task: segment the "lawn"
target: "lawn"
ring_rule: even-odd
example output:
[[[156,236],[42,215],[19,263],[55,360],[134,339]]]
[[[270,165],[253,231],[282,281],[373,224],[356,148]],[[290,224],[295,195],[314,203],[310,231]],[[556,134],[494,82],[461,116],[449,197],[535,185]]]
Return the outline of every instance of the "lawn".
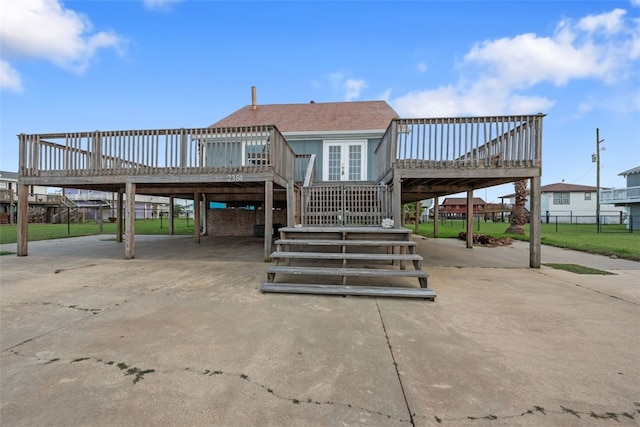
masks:
[[[28,240],[33,241],[92,235],[100,234],[99,225],[95,222],[89,222],[82,224],[28,224]],[[169,235],[168,221],[165,219],[148,219],[146,220],[136,220],[135,230],[136,234],[145,235]],[[0,244],[13,243],[17,242],[17,227],[14,225],[0,225]],[[193,234],[194,230],[193,225],[193,219],[176,218],[174,222],[174,234]],[[116,235],[116,223],[104,223],[102,233]]]
[[[608,225],[603,227],[601,233],[597,233],[595,225],[583,224],[541,224],[541,243],[548,245],[605,255],[613,255],[622,258],[640,261],[640,232],[630,233],[626,230],[624,225]],[[81,224],[28,224],[28,241],[43,240],[99,234],[99,225],[94,222]],[[520,240],[528,241],[529,225],[525,226],[526,236],[508,235],[504,233],[507,223],[475,222],[474,232],[490,235],[496,237],[510,237]],[[168,224],[165,219],[136,220],[136,234],[145,235],[168,235]],[[460,231],[465,231],[465,222],[461,220],[448,220],[439,222],[439,238],[457,238]],[[0,225],[0,244],[16,242],[16,225]],[[175,234],[193,234],[193,219],[177,218],[175,222]],[[421,224],[419,234],[433,238],[433,222]],[[117,226],[113,223],[104,223],[102,233],[115,235]],[[413,225],[407,225],[408,228],[414,229]]]
[[[605,255],[640,261],[640,232],[630,233],[626,229],[624,225],[607,225],[602,227],[599,234],[594,224],[541,224],[541,244]],[[517,236],[503,233],[509,225],[507,223],[477,222],[474,225],[474,232],[499,237],[509,237],[520,240],[529,241],[529,225],[525,226],[526,236]],[[460,231],[465,231],[465,222],[461,220],[446,220],[439,223],[439,238],[457,238]],[[433,237],[433,222],[420,224],[420,234],[429,237]],[[413,225],[407,225],[408,228],[414,229]]]

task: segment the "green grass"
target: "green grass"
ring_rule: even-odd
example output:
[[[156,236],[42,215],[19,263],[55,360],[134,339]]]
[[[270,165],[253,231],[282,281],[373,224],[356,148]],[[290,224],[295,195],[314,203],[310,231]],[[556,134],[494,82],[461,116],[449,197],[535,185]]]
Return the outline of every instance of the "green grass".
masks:
[[[89,222],[82,224],[35,224],[28,224],[28,241],[34,241],[93,235],[96,235],[100,233],[99,225],[95,222]],[[162,220],[162,226],[160,219],[150,219],[146,220],[136,220],[135,230],[136,234],[145,235],[169,235],[168,221],[166,219]],[[17,243],[17,226],[13,225],[0,225],[0,244],[11,243]],[[174,233],[188,235],[194,233],[193,223],[193,219],[188,219],[188,224],[186,218],[176,218],[174,222]],[[116,234],[116,223],[104,223],[102,234]]]
[[[626,259],[640,261],[640,232],[628,233],[623,225],[608,225],[603,227],[601,233],[597,233],[594,225],[580,224],[541,224],[541,243],[548,245],[610,256],[614,255]],[[96,222],[81,224],[71,224],[68,228],[67,224],[28,224],[28,240],[33,241],[92,235],[99,234],[99,227]],[[529,225],[525,226],[526,236],[509,235],[504,233],[509,224],[504,223],[476,222],[474,226],[474,232],[490,235],[496,237],[509,237],[519,240],[528,241]],[[162,221],[162,228],[160,219],[136,220],[136,234],[145,235],[168,235],[168,224],[166,219]],[[460,231],[464,231],[464,221],[458,220],[448,220],[439,224],[439,238],[457,238]],[[0,225],[0,244],[16,243],[16,225]],[[193,234],[193,219],[176,218],[175,223],[175,234],[181,234],[188,235]],[[433,237],[433,222],[420,224],[420,234],[429,237]],[[113,223],[104,223],[103,228],[103,234],[115,235],[117,226]],[[407,226],[413,229],[412,224]]]
[[[610,272],[588,267],[583,266],[576,264],[564,264],[552,263],[548,263],[543,265],[558,269],[568,271],[577,274],[582,274],[605,275],[616,275]]]
[[[541,243],[547,245],[610,256],[617,256],[621,258],[640,261],[640,232],[629,233],[623,225],[606,225],[601,228],[601,232],[597,233],[596,225],[590,224],[557,224],[541,224]],[[510,237],[516,240],[529,241],[529,224],[525,225],[525,236],[520,236],[503,233],[508,228],[508,223],[476,222],[474,226],[474,232],[490,235],[494,237]],[[460,231],[465,231],[465,222],[461,220],[449,220],[439,223],[439,238],[457,238]],[[433,222],[420,224],[420,234],[429,237],[433,237]],[[407,225],[408,228],[414,229],[413,225]]]

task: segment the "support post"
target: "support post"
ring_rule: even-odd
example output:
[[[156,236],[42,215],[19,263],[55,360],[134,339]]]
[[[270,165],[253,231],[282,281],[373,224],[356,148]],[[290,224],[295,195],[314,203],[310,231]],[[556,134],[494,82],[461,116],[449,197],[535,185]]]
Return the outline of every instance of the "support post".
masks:
[[[99,223],[99,234],[103,234],[103,207],[104,206],[100,205],[99,210],[99,217],[98,219]]]
[[[393,180],[392,203],[394,226],[396,228],[400,228],[403,220],[402,209],[401,186],[401,178],[394,173]]]
[[[421,216],[421,202],[419,199],[417,202],[416,200],[415,213],[415,233],[416,235],[420,235],[419,228],[420,230]]]
[[[28,185],[18,184],[18,200],[17,223],[17,256],[28,256],[28,198]]]
[[[175,202],[173,197],[170,197],[169,212],[168,211],[169,219],[168,217],[169,223],[169,235],[173,235],[175,234],[174,227],[174,204]]]
[[[201,193],[195,191],[194,196],[194,243],[200,243],[200,237],[201,215]]]
[[[530,185],[531,189],[530,194],[530,268],[540,268],[541,264],[541,176],[530,178]]]
[[[466,248],[473,248],[473,190],[468,190],[467,193],[466,229]]]
[[[273,181],[265,181],[265,191],[264,214],[264,254],[265,262],[270,262],[271,260],[272,247],[273,229]]]
[[[124,203],[123,196],[123,192],[119,188],[117,197],[116,220],[116,242],[121,243],[123,240],[123,227],[124,223],[123,212]]]
[[[434,233],[434,238],[438,238],[439,236],[439,197],[437,196],[435,197],[434,198],[434,223],[433,227]]]
[[[125,259],[135,259],[135,202],[136,184],[131,182],[127,182],[126,187],[126,217],[127,215],[125,226]]]

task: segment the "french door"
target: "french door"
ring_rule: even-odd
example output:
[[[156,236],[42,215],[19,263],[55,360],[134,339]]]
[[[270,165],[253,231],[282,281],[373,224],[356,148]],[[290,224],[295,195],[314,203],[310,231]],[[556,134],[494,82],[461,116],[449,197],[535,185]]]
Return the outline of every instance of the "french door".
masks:
[[[325,141],[323,147],[323,181],[359,181],[366,180],[366,140],[351,140],[349,141]]]

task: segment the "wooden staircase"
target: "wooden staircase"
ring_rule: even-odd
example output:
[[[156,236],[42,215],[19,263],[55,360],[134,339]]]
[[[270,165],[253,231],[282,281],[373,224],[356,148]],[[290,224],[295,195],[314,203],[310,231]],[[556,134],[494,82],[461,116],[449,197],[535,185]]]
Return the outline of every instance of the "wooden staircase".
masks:
[[[274,263],[267,270],[268,281],[260,286],[261,292],[318,294],[424,298],[433,301],[436,296],[435,292],[427,287],[428,274],[421,269],[422,256],[415,253],[416,243],[410,238],[410,230],[403,228],[386,229],[379,227],[290,227],[280,228],[280,239],[275,241],[277,250],[270,255]],[[419,287],[412,287],[406,284],[406,278],[418,279]],[[406,269],[406,264],[411,264],[414,269]]]

